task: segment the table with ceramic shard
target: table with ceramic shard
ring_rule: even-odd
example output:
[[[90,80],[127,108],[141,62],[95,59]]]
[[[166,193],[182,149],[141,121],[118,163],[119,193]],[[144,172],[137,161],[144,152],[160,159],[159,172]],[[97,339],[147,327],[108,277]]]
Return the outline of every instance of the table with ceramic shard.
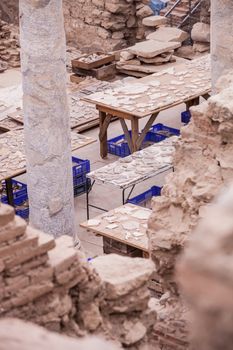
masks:
[[[121,206],[101,215],[80,224],[80,226],[102,236],[124,244],[138,249],[148,254],[148,240],[146,232],[147,228],[147,222],[152,211],[150,209],[138,207],[138,206],[130,204],[126,204],[123,206]]]
[[[26,159],[24,149],[24,135],[22,129],[17,129],[0,135],[0,182],[4,180],[6,181],[6,186],[8,201],[9,204],[13,205],[12,177],[13,178],[26,172]],[[92,138],[88,137],[72,132],[71,135],[71,147],[73,151],[92,143],[96,141]]]
[[[94,184],[102,184],[114,186],[122,190],[122,204],[125,204],[129,199],[136,185],[165,172],[173,169],[173,154],[175,150],[175,145],[179,137],[174,136],[152,145],[142,150],[138,151],[127,157],[121,158],[117,161],[89,173],[86,177],[92,181],[91,189]],[[107,211],[107,209],[90,204],[89,192],[87,191],[86,195],[87,213],[87,219],[90,215],[89,208],[92,207],[100,210]],[[126,196],[126,189],[130,189],[128,196]]]
[[[107,130],[111,120],[114,117],[118,117],[120,122],[130,149],[131,153],[139,150],[148,131],[160,112],[185,102],[187,110],[192,106],[198,104],[201,96],[207,99],[211,90],[210,59],[209,55],[187,62],[137,80],[136,82],[130,82],[124,86],[105,89],[104,91],[98,92],[84,98],[84,100],[95,105],[99,113],[99,117],[100,131],[99,135],[100,145],[100,154],[103,159],[107,156]],[[141,134],[139,131],[139,120],[145,117],[150,117]],[[126,123],[126,120],[131,121],[131,136]]]
[[[112,85],[107,82],[98,81],[94,79],[86,79],[88,80],[79,86],[71,84],[68,86],[67,93],[69,106],[70,118],[70,123],[71,129],[78,128],[77,131],[82,131],[87,129],[99,123],[98,112],[95,107],[86,102],[81,100],[82,97],[85,97],[92,93],[98,92],[102,91]],[[21,85],[11,87],[4,89],[0,89],[0,120],[5,119],[0,125],[3,131],[7,131],[15,129],[13,123],[8,122],[11,120],[23,125],[24,121],[23,120],[22,99],[23,93]],[[4,118],[9,117],[7,120]]]

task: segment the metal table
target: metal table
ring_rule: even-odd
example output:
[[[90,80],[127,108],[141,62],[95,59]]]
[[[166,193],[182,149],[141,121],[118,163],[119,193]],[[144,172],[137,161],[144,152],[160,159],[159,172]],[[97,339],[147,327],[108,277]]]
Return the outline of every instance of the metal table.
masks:
[[[173,170],[172,159],[172,154],[174,151],[174,144],[178,138],[176,137],[171,137],[171,138],[155,144],[143,150],[134,153],[130,156],[126,157],[99,169],[87,174],[87,181],[91,181],[91,189],[97,182],[114,186],[122,190],[122,204],[124,205],[129,199],[136,185],[146,180],[150,179],[170,170]],[[91,204],[90,205],[89,191],[86,191],[86,197],[87,217],[89,220],[90,214],[90,207],[92,207],[104,211],[108,211],[107,209]],[[130,189],[128,195],[126,196],[126,189]],[[124,168],[124,173],[119,169]],[[115,170],[119,174],[114,175]],[[136,169],[138,165],[139,170]],[[111,174],[113,175],[111,179]]]

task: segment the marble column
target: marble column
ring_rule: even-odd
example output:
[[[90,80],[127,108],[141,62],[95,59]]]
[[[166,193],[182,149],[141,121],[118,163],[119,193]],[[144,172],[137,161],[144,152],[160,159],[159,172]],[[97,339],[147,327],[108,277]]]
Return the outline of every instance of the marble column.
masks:
[[[27,176],[30,210],[30,223],[35,227],[56,237],[65,234],[74,236],[75,232],[74,207],[72,174],[69,113],[66,90],[66,78],[65,55],[66,48],[62,8],[62,0],[20,0],[20,28],[22,69],[23,91],[24,95],[23,100],[25,140],[25,149],[27,161]]]
[[[212,77],[213,91],[217,80],[224,72],[228,70],[233,69],[233,0],[211,0],[211,46],[212,68]]]

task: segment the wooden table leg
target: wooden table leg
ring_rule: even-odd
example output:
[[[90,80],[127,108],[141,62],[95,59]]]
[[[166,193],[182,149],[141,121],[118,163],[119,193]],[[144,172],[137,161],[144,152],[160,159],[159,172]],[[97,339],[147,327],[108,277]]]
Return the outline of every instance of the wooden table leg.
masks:
[[[139,150],[138,145],[137,147],[137,143],[139,136],[139,119],[136,117],[132,117],[131,121],[132,131],[132,151],[135,152]]]
[[[5,180],[6,185],[6,189],[7,195],[8,204],[14,207],[14,199],[13,194],[12,179],[10,178]]]
[[[201,96],[206,100],[207,100],[212,96],[208,93],[205,94]]]
[[[198,98],[195,98],[191,100],[185,102],[186,106],[186,109],[187,111],[193,106],[199,105],[200,101],[200,97],[196,97]]]
[[[159,113],[159,112],[152,114],[145,126],[142,132],[137,141],[137,147],[139,150],[147,133],[151,127],[154,121],[157,117]]]
[[[100,145],[100,154],[102,158],[106,158],[107,156],[108,151],[107,148],[107,129],[111,120],[112,116],[111,115],[107,115],[105,112],[99,111],[99,122],[100,131],[99,135]]]
[[[125,120],[120,118],[120,122],[123,130],[124,132],[125,138],[127,142],[131,153],[133,152],[132,140],[130,134],[126,123]]]

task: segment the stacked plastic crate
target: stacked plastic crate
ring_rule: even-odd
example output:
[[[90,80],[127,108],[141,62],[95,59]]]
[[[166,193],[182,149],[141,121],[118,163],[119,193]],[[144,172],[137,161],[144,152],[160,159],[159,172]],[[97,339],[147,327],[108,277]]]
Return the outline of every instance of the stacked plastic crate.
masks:
[[[20,216],[26,220],[29,216],[29,206],[28,202],[27,185],[21,182],[12,179],[13,195],[14,202],[16,214]],[[6,188],[5,181],[3,181],[1,185],[1,190],[0,194],[1,202],[7,204],[8,202],[7,196],[6,193]]]
[[[72,156],[73,167],[72,165],[73,176],[74,196],[78,196],[86,192],[90,187],[90,182],[87,182],[86,174],[90,172],[90,160],[83,160]],[[12,179],[13,195],[16,214],[20,216],[26,220],[29,216],[29,206],[27,189],[27,185],[21,182]],[[0,202],[7,204],[8,202],[6,191],[5,181],[1,182],[0,197]]]
[[[88,179],[88,182],[86,176],[90,171],[90,161],[86,159],[87,160],[83,160],[76,157],[72,157],[72,161],[73,165],[72,169],[73,171],[73,177],[74,195],[75,197],[80,195],[88,190],[89,190],[90,185],[90,181]]]

